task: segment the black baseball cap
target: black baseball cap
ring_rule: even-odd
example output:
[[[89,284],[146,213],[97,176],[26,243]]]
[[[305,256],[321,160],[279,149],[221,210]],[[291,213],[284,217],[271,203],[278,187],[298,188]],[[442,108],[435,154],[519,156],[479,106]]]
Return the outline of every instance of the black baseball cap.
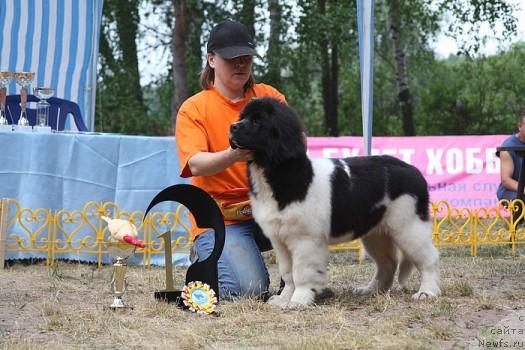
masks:
[[[229,59],[241,56],[250,55],[257,55],[253,38],[245,26],[238,22],[231,20],[226,20],[216,25],[211,31],[207,46],[207,52],[209,53],[213,52],[219,54],[222,58]]]

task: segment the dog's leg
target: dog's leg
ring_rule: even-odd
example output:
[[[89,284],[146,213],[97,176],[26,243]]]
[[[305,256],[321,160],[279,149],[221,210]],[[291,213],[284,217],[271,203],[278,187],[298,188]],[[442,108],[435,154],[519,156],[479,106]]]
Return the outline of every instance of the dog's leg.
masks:
[[[295,243],[293,247],[290,248],[292,253],[293,265],[293,278],[295,285],[295,290],[288,306],[292,308],[300,307],[313,304],[317,294],[321,294],[325,289],[326,285],[326,271],[328,256],[328,247],[326,243],[315,240],[308,240],[307,238]]]
[[[408,281],[414,266],[410,259],[403,253],[401,253],[402,257],[401,256],[401,261],[399,265],[399,271],[398,280],[400,287],[401,291],[402,290],[406,289]]]
[[[419,271],[421,275],[421,284],[418,292],[411,297],[414,299],[423,299],[436,297],[440,294],[439,279],[439,254],[432,242],[432,238],[431,234],[432,230],[430,222],[424,222],[420,220],[416,220],[395,233],[393,237],[397,245],[403,252],[406,258],[410,259]]]
[[[277,259],[279,270],[281,277],[285,284],[284,288],[279,295],[273,295],[268,301],[269,304],[277,306],[283,308],[287,306],[294,292],[295,288],[292,272],[292,258],[290,252],[286,246],[280,242],[272,239],[272,245],[274,249]]]
[[[372,232],[361,239],[368,254],[376,262],[376,271],[374,276],[370,281],[368,285],[364,287],[354,288],[353,293],[359,295],[364,295],[374,293],[380,293],[388,291],[391,287],[393,283],[394,277],[397,267],[397,250],[391,237],[380,232]]]

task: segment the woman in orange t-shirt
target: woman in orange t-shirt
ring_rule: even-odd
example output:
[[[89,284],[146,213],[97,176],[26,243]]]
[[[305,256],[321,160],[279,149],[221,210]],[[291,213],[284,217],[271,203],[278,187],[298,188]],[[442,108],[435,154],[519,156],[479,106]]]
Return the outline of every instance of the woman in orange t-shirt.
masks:
[[[201,73],[200,82],[203,90],[185,101],[178,111],[175,134],[181,168],[181,177],[192,177],[192,183],[214,196],[218,194],[238,189],[246,189],[248,185],[246,162],[252,159],[251,151],[239,149],[232,149],[229,144],[229,129],[231,124],[238,120],[240,111],[254,97],[273,97],[285,102],[284,96],[271,86],[255,83],[252,72],[253,57],[256,53],[252,37],[242,24],[231,20],[225,20],[212,29],[207,46],[207,64]],[[224,248],[218,263],[219,296],[228,299],[244,296],[259,296],[267,293],[269,285],[269,276],[260,252],[272,248],[269,242],[262,234],[253,219],[243,221],[225,220],[226,228],[226,236]],[[191,221],[194,240],[194,249],[200,261],[206,259],[212,251],[214,244],[214,231],[197,228],[193,219]]]

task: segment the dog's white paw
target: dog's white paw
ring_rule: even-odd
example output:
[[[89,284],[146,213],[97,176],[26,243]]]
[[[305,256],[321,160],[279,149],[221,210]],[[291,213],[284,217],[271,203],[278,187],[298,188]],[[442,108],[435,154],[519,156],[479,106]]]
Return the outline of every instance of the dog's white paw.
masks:
[[[284,298],[280,295],[274,295],[270,297],[268,301],[268,304],[282,308],[286,308],[288,305],[288,298]]]
[[[297,288],[295,291],[287,307],[296,309],[303,308],[314,303],[315,298],[316,294],[315,295],[314,289],[308,288]]]
[[[373,289],[372,289],[368,287],[356,287],[355,289],[354,287],[352,291],[354,295],[368,295],[373,293],[374,292]]]
[[[417,300],[421,300],[432,299],[438,297],[438,294],[430,291],[418,291],[418,292],[412,295],[412,299]]]

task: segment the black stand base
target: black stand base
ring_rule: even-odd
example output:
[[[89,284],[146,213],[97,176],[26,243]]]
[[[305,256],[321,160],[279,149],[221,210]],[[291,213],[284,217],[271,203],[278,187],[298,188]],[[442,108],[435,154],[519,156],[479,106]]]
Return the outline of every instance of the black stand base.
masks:
[[[203,228],[212,228],[215,232],[215,243],[212,251],[208,257],[204,260],[195,262],[189,266],[186,275],[185,284],[187,285],[191,282],[198,281],[207,284],[216,293],[217,303],[219,300],[218,270],[217,263],[223,249],[225,240],[225,228],[223,216],[219,208],[210,195],[201,189],[195,186],[187,184],[178,184],[166,188],[157,194],[151,202],[144,214],[144,220],[149,212],[156,204],[166,201],[174,201],[179,203],[186,207],[194,217],[198,227]],[[167,271],[166,290],[157,291],[154,295],[155,299],[175,303],[181,307],[186,308],[181,295],[181,291],[172,290],[173,283],[169,281],[172,277],[168,267],[170,263],[166,262]],[[171,249],[167,249],[165,256],[167,261],[171,262]]]
[[[183,300],[181,296],[182,291],[170,291],[162,290],[160,291],[155,291],[154,294],[154,298],[158,300],[170,303],[175,303],[180,307],[185,307]]]

